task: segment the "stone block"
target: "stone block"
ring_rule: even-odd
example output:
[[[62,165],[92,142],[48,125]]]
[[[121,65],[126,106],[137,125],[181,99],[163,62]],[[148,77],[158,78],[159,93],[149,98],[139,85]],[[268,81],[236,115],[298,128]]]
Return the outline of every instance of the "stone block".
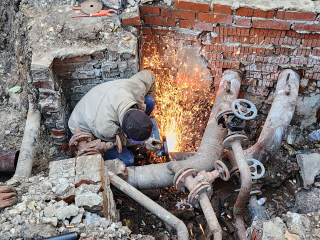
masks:
[[[96,183],[101,182],[102,178],[103,168],[103,159],[99,153],[98,155],[94,155],[78,157],[76,161],[76,176],[75,180],[76,184],[76,187],[80,186],[83,183]]]
[[[297,155],[297,162],[300,168],[300,173],[305,187],[314,183],[314,180],[315,176],[319,174],[320,168],[320,154],[316,153],[315,153],[307,155],[308,154],[301,154]]]
[[[101,191],[99,194],[91,192],[86,192],[75,196],[75,202],[76,206],[81,207],[82,207],[88,211],[93,212],[99,211],[103,210],[103,199]]]

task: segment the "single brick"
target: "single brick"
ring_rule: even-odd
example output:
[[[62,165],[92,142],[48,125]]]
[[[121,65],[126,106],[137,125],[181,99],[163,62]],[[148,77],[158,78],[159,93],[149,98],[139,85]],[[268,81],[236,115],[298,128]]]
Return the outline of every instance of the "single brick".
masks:
[[[35,89],[36,88],[42,88],[47,89],[54,90],[54,86],[52,81],[36,81],[38,82],[34,82]]]
[[[273,10],[269,11],[263,11],[259,9],[254,9],[253,16],[253,17],[266,18],[273,18],[274,16],[274,12]]]
[[[176,0],[175,3],[175,8],[178,8],[188,10],[199,12],[209,12],[210,10],[210,4],[204,4],[189,2]]]
[[[216,13],[225,14],[232,15],[233,13],[233,9],[232,11],[231,6],[217,4],[213,4],[213,12]]]
[[[123,12],[122,15],[122,21],[124,25],[127,25],[140,26],[141,22],[140,11],[136,11],[138,12],[131,13],[127,12]]]
[[[175,36],[175,32],[170,30],[164,29],[157,29],[153,28],[151,29],[152,33],[153,34],[160,35],[164,35],[169,37],[173,37]]]
[[[224,15],[214,14],[202,13],[198,13],[198,20],[208,22],[218,23],[223,24],[227,24],[231,25],[232,23],[233,18],[232,16]]]
[[[213,31],[213,24],[200,22],[189,21],[185,20],[181,20],[180,23],[180,27],[183,28],[189,28],[198,30],[203,31]]]
[[[217,37],[212,37],[212,41],[213,45],[215,43],[227,43],[228,41],[228,37],[226,36],[219,36]],[[234,36],[230,36],[230,38],[232,37]]]
[[[53,69],[57,72],[73,72],[74,70],[73,66],[72,65],[68,65],[62,64],[64,65],[60,64],[62,65],[53,65]]]
[[[66,132],[63,130],[59,130],[51,129],[51,133],[55,136],[62,136],[66,135]]]
[[[161,16],[165,17],[176,18],[188,20],[195,20],[195,12],[181,11],[172,11],[165,9],[161,9]]]
[[[241,7],[236,10],[236,15],[244,16],[248,17],[252,17],[253,16],[253,12],[254,10],[250,8],[245,8]]]
[[[320,56],[320,49],[313,49],[312,54],[312,55],[316,56]]]
[[[295,23],[293,29],[293,30],[300,31],[311,31],[320,32],[320,24],[318,23],[314,24],[304,23]]]
[[[253,27],[256,28],[276,29],[283,30],[289,30],[290,28],[290,22],[279,21],[257,20],[255,21],[253,21]],[[320,25],[319,28],[320,30]]]
[[[175,20],[171,18],[157,17],[145,16],[145,23],[148,25],[152,25],[169,26],[176,26],[176,24]]]
[[[235,19],[235,25],[237,26],[246,27],[250,27],[251,25],[251,18],[237,18],[239,19]]]
[[[277,15],[277,19],[288,20],[306,21],[314,21],[316,18],[317,14],[315,13],[300,12],[282,11],[278,11]]]
[[[155,6],[141,6],[140,9],[141,14],[144,15],[160,15],[160,8]]]
[[[145,41],[145,42],[149,42],[156,43],[159,41],[159,36],[149,35],[144,35],[143,38]]]
[[[85,55],[80,57],[67,58],[63,60],[57,59],[59,58],[54,59],[54,63],[66,63],[81,62],[90,61],[91,59],[90,55]]]
[[[151,28],[145,27],[143,27],[142,30],[142,34],[145,35],[152,35]]]

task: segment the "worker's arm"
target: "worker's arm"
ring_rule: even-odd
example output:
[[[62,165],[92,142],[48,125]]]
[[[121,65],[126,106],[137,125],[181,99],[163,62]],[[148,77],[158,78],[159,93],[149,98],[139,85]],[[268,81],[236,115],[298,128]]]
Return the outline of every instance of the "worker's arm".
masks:
[[[138,73],[131,77],[132,79],[136,79],[139,80],[144,83],[144,84],[146,88],[146,95],[148,94],[154,97],[155,97],[156,91],[156,87],[155,80],[154,76],[151,71],[147,70],[145,70]]]

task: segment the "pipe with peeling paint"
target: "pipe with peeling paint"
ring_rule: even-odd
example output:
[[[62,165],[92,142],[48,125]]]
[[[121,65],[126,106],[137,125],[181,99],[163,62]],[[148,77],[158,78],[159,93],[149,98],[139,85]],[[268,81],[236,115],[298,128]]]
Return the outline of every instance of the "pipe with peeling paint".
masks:
[[[172,214],[156,203],[132,186],[112,172],[108,171],[109,178],[112,185],[113,185],[126,194],[134,200],[154,214],[163,221],[172,227],[176,229],[178,238],[178,240],[188,240],[189,235],[188,230],[185,224],[179,219]]]
[[[274,156],[279,149],[287,128],[293,116],[297,103],[300,77],[296,72],[290,69],[287,69],[282,71],[279,75],[275,93],[275,97],[273,101],[272,106],[270,110],[262,131],[258,140],[252,147],[248,148],[245,152],[246,159],[256,159],[264,163],[270,158]]]
[[[25,178],[30,177],[31,173],[35,149],[39,133],[41,116],[40,112],[33,103],[31,99],[29,99],[29,108],[25,128],[21,146],[20,153],[15,173],[13,179],[10,180],[14,181],[14,179]]]
[[[211,113],[201,144],[196,154],[186,160],[180,161],[181,166],[193,168],[200,172],[201,170],[210,171],[214,170],[214,161],[220,159],[223,149],[222,142],[227,130],[219,127],[216,118],[221,113],[227,111],[231,111],[231,103],[236,99],[237,99],[241,83],[241,76],[237,71],[231,70],[226,70],[223,74]],[[163,163],[161,164],[156,164],[134,167],[128,167],[128,183],[137,188],[142,189],[146,189],[173,186],[174,172],[167,167],[169,163]]]

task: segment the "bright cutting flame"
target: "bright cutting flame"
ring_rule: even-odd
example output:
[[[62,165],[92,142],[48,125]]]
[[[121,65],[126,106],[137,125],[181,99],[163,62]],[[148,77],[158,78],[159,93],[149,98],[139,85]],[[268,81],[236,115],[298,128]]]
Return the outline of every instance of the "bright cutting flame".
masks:
[[[178,46],[176,41],[167,42],[165,54],[162,52],[160,56],[154,48],[149,49],[152,53],[152,57],[143,57],[143,68],[152,71],[156,79],[157,94],[156,95],[156,111],[154,111],[154,116],[159,125],[160,133],[166,138],[169,152],[196,151],[199,147],[206,124],[210,115],[210,111],[213,105],[214,94],[210,93],[211,89],[212,79],[209,75],[207,68],[200,65],[198,61],[199,57],[196,50],[196,54],[188,52],[182,45]]]

